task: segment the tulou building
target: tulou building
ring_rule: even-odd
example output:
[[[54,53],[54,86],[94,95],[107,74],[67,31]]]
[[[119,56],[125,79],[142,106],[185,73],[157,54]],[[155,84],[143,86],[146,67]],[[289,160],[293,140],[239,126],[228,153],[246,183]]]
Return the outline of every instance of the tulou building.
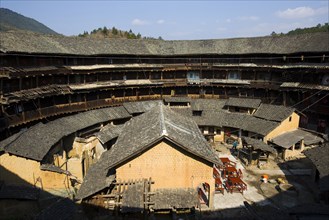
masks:
[[[97,108],[111,106],[128,101],[159,99],[175,96],[184,96],[194,98],[212,98],[221,99],[231,97],[244,97],[261,99],[265,103],[293,106],[303,112],[302,125],[325,133],[328,117],[328,74],[329,50],[327,33],[319,33],[277,37],[266,37],[212,40],[178,41],[109,39],[97,40],[88,38],[56,36],[21,32],[3,32],[0,36],[1,40],[0,51],[0,77],[1,105],[0,120],[2,138],[7,137],[18,129],[45,119]],[[238,112],[244,110],[234,106]]]
[[[73,199],[105,209],[116,210],[124,213],[139,212],[144,209],[155,210],[192,209],[203,205],[212,210],[218,184],[214,170],[224,165],[214,147],[214,143],[231,144],[236,140],[241,144],[237,156],[247,166],[260,164],[272,157],[285,161],[325,142],[328,133],[329,99],[329,33],[319,33],[284,36],[212,40],[176,41],[108,39],[96,39],[47,35],[25,32],[0,32],[0,183],[10,186],[14,184],[28,184],[53,194]],[[314,167],[316,178],[322,178],[324,163],[317,163],[318,150],[310,150],[308,154],[314,162]],[[327,187],[322,195],[328,197]]]

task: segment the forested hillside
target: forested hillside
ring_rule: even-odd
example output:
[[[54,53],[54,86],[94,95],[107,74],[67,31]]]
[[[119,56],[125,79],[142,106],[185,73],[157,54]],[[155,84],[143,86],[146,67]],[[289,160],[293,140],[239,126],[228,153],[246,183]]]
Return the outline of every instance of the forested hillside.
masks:
[[[307,33],[324,32],[329,32],[329,25],[328,23],[322,24],[324,25],[318,24],[317,26],[304,28],[297,28],[286,33],[277,33],[273,31],[271,34],[271,36],[275,36],[290,35],[300,34]]]
[[[90,33],[88,31],[84,31],[84,33],[78,35],[78,36],[83,37],[102,38],[115,38],[134,39],[162,39],[161,37],[155,38],[151,37],[147,37],[143,36],[139,33],[134,33],[131,29],[128,31],[126,31],[120,30],[114,27],[110,28],[104,27],[102,28],[100,28],[92,30]]]
[[[4,8],[0,8],[0,31],[17,30],[25,30],[39,33],[50,34],[57,34],[57,33],[43,24],[31,18],[27,17],[26,17],[8,9]]]

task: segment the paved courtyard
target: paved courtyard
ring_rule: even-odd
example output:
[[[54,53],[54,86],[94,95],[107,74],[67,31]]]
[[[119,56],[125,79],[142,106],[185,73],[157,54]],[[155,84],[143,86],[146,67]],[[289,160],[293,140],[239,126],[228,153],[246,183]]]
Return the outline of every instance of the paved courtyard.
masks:
[[[242,180],[246,183],[248,188],[243,194],[237,192],[229,193],[225,190],[224,195],[219,193],[214,195],[214,207],[216,210],[235,209],[245,209],[244,202],[248,202],[252,206],[263,207],[265,211],[267,206],[277,210],[281,210],[301,204],[306,203],[311,203],[315,201],[314,194],[314,190],[312,187],[312,181],[309,168],[299,164],[293,164],[295,168],[286,170],[283,168],[278,166],[274,161],[270,161],[266,166],[261,169],[258,166],[244,167],[238,159],[230,153],[231,146],[227,145],[220,145],[216,144],[216,148],[219,157],[227,157],[231,160],[237,163],[237,168],[243,172],[243,176]],[[268,174],[269,176],[269,182],[265,183],[261,181],[261,175]],[[277,179],[280,178],[286,183],[279,185]],[[280,186],[286,186],[287,189],[280,189]]]

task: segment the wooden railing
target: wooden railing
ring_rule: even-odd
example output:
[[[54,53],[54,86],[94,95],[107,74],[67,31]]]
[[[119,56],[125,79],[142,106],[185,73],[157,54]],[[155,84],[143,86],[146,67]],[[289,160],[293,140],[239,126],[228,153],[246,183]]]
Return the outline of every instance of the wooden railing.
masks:
[[[52,116],[61,115],[61,114],[77,112],[105,107],[120,105],[125,102],[136,101],[150,100],[154,100],[161,99],[161,95],[148,95],[144,96],[119,97],[111,99],[101,99],[83,102],[71,103],[58,105],[42,108],[35,110],[22,112],[21,114],[8,115],[5,117],[7,121],[8,126],[11,127],[27,123],[33,121],[38,120]]]
[[[105,99],[101,99],[83,102],[79,102],[71,103],[56,105],[48,107],[41,108],[34,110],[22,112],[21,114],[6,115],[5,117],[8,127],[12,127],[38,120],[53,116],[89,110],[105,107],[122,105],[122,103],[127,102],[141,101],[154,100],[159,100],[163,99],[167,97],[171,97],[171,95],[164,95],[157,94],[153,95],[135,96],[122,97],[118,97]],[[203,95],[202,98],[211,99],[215,98],[216,99],[221,98],[225,98],[218,95],[212,95]],[[196,99],[202,97],[196,94],[192,94],[187,96],[193,99]]]

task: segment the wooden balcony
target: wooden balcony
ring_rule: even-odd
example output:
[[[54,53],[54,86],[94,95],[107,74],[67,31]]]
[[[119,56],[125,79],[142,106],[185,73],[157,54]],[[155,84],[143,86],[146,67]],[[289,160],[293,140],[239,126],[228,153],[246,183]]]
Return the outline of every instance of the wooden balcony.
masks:
[[[125,102],[136,101],[150,100],[154,100],[161,99],[161,95],[149,95],[145,96],[139,96],[123,97],[119,97],[111,99],[100,99],[91,101],[72,103],[58,105],[42,108],[35,110],[22,112],[21,114],[17,114],[9,115],[5,116],[6,124],[10,127],[12,127],[28,123],[29,122],[53,116],[83,111],[100,108],[105,107],[120,105]]]

